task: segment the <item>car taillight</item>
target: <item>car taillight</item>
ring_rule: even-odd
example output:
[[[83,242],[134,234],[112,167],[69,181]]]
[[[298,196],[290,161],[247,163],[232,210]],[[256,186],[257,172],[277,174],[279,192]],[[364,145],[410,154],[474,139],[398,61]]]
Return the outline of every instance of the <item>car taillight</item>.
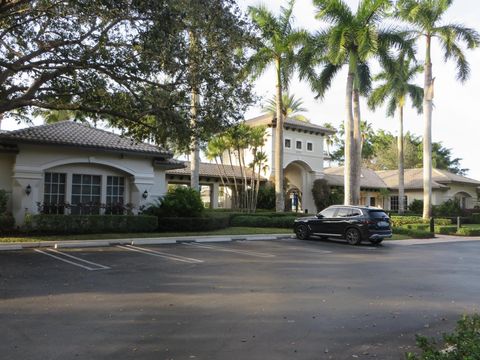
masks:
[[[371,220],[366,220],[362,223],[366,225],[371,225],[375,224],[375,222]]]

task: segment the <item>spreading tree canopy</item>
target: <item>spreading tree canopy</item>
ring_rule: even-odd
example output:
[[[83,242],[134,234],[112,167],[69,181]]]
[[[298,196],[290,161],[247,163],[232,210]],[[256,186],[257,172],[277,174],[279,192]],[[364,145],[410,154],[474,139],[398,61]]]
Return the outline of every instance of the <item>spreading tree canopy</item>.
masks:
[[[199,114],[202,131],[199,137],[206,137],[210,130],[240,119],[245,107],[251,103],[250,86],[240,75],[245,60],[241,47],[250,41],[248,26],[232,0],[206,0],[201,2],[190,0],[137,0],[13,0],[0,3],[0,113],[5,118],[14,118],[20,121],[31,118],[33,110],[71,111],[74,116],[105,120],[140,139],[148,138],[159,143],[173,142],[181,146],[187,146],[192,132],[188,114],[190,107],[188,92],[193,82],[198,85],[201,100]],[[191,30],[200,33],[198,51],[192,55],[189,44]]]

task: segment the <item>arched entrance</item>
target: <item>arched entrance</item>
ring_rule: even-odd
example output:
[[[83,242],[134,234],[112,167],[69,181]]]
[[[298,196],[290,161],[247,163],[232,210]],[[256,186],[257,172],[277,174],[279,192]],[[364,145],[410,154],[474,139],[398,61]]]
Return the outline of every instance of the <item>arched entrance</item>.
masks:
[[[466,209],[471,208],[471,206],[472,196],[469,194],[465,192],[459,192],[454,195],[454,199],[457,201],[462,209]]]
[[[303,212],[308,209],[305,205],[305,196],[309,196],[311,189],[310,173],[312,172],[311,167],[303,161],[293,161],[286,166],[284,170],[285,184],[285,210],[288,211]],[[313,212],[313,209],[309,210]]]

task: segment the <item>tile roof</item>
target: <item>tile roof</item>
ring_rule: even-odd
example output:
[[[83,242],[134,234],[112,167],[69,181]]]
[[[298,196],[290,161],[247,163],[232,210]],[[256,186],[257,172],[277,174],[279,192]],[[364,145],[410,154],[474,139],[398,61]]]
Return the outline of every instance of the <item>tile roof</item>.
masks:
[[[480,186],[480,181],[479,181],[455,174],[445,170],[433,169],[432,174],[432,188],[437,189],[448,188],[448,184],[455,182]],[[423,168],[418,168],[416,169],[405,169],[405,189],[423,189]],[[390,188],[398,188],[398,170],[386,170],[384,171],[377,171],[377,173],[388,186]]]
[[[372,188],[376,189],[387,188],[387,184],[377,175],[375,171],[367,168],[362,168],[361,173],[361,177],[360,184],[361,188]],[[329,168],[324,168],[324,177],[330,185],[335,186],[344,186],[344,167],[333,167]]]
[[[286,118],[284,124],[285,127],[292,127],[303,130],[310,131],[320,132],[326,134],[333,134],[337,131],[330,129],[326,128],[322,126],[311,123],[290,118]],[[246,124],[252,126],[261,126],[259,125],[273,126],[273,128],[276,124],[276,118],[271,114],[264,114],[259,116],[245,121]]]
[[[99,129],[83,124],[71,121],[58,122],[58,123],[36,126],[18,130],[5,132],[0,133],[0,142],[9,143],[23,143],[40,144],[59,145],[124,152],[138,153],[155,156],[163,155],[172,156],[170,152],[153,145],[136,141],[130,138],[120,136],[111,132]]]
[[[199,172],[201,177],[213,177],[220,178],[220,176],[225,176],[222,167],[219,168],[216,164],[210,163],[206,163],[202,162],[200,165]],[[168,175],[175,175],[190,176],[191,172],[190,162],[186,161],[188,162],[184,162],[185,167],[181,169],[167,170],[166,173]],[[238,179],[242,179],[243,177],[239,166],[233,166],[225,165],[225,169],[227,176],[231,178],[234,176]],[[247,168],[247,175],[249,179],[252,174],[251,170]],[[265,181],[266,179],[262,177],[261,180]]]
[[[394,189],[398,189],[398,170],[375,171],[367,168],[362,168],[361,188],[374,188],[379,189],[383,188]],[[454,174],[445,170],[433,169],[432,178],[432,189],[447,189],[449,184],[454,182],[459,183],[480,186],[480,181]],[[423,168],[417,168],[415,169],[405,169],[405,190],[414,190],[423,189]],[[344,186],[344,167],[324,168],[324,177],[331,186]]]

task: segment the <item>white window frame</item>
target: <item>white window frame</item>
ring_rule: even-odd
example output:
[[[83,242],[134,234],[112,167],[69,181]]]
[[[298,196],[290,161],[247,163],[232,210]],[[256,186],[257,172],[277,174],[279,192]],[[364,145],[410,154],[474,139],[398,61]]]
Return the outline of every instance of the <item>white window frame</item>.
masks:
[[[99,195],[90,193],[90,197],[94,196],[99,198],[98,199],[99,210],[98,214],[101,214],[101,210],[100,210],[102,202],[104,191],[104,182],[103,184],[104,179],[102,175],[93,174],[77,173],[72,173],[72,181],[70,185],[72,190],[71,191],[71,205],[74,206],[73,199],[74,196],[80,196],[80,204],[82,204],[82,198],[85,196],[82,191],[83,187],[89,185],[92,190],[93,186],[101,188]],[[89,184],[84,183],[83,176],[90,176],[92,181],[94,176],[100,178],[100,182],[98,186],[92,182]],[[81,183],[73,183],[73,176],[81,176]],[[73,186],[80,186],[80,193],[73,193]],[[98,215],[95,213],[90,213],[89,211],[88,215]],[[83,215],[81,212],[81,210],[79,215]]]
[[[309,141],[307,141],[306,144],[306,151],[309,152],[313,152],[314,150],[314,146],[313,142]],[[308,148],[309,143],[310,144],[312,148],[310,151]]]
[[[285,136],[284,141],[284,146],[286,149],[290,149],[292,148],[291,144],[292,146],[292,139],[290,138],[286,138]],[[287,139],[290,143],[290,146],[286,146]]]
[[[303,151],[303,141],[301,140],[296,139],[295,142],[295,150],[298,151]],[[301,148],[299,149],[297,146],[298,142],[299,143],[301,144]]]

